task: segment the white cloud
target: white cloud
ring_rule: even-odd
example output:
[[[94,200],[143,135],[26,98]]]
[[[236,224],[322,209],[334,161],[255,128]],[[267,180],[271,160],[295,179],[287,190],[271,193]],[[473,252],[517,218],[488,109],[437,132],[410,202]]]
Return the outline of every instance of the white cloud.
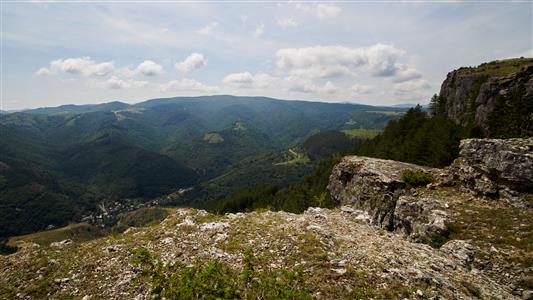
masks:
[[[430,85],[428,81],[423,79],[416,79],[418,80],[413,80],[400,83],[394,85],[394,90],[398,93],[409,93],[417,91],[430,89]]]
[[[294,27],[298,27],[299,25],[299,23],[292,18],[284,18],[282,19],[278,19],[276,23],[277,26],[280,27],[285,28]]]
[[[265,28],[265,25],[262,23],[261,23],[257,25],[253,35],[256,38],[258,38],[262,36],[264,32]]]
[[[364,94],[368,94],[372,93],[373,88],[372,86],[355,84],[351,86],[349,90],[355,94],[357,95]]]
[[[233,87],[241,88],[260,89],[270,89],[274,88],[278,89],[282,87],[283,83],[282,79],[262,72],[253,75],[249,72],[243,72],[237,73],[230,74],[224,77],[222,81],[224,84]]]
[[[335,85],[331,81],[327,81],[324,85],[319,85],[315,84],[311,81],[299,78],[291,77],[286,78],[287,90],[289,91],[307,94],[330,95],[337,94],[341,92],[343,89]]]
[[[245,26],[249,18],[248,15],[240,15],[241,24],[244,26]]]
[[[97,63],[89,57],[81,57],[75,58],[59,59],[51,61],[48,68],[41,68],[35,73],[38,75],[54,75],[63,73],[67,73],[75,75],[90,76],[105,76],[109,75],[113,73],[115,68],[114,66],[114,62],[110,61],[110,62]]]
[[[334,5],[328,4],[317,4],[315,10],[316,14],[318,18],[322,20],[324,19],[331,18],[336,16],[341,12],[340,8]]]
[[[146,76],[153,76],[160,75],[164,73],[163,68],[162,66],[150,60],[145,60],[145,61],[139,64],[136,69],[137,73],[139,73]]]
[[[196,31],[199,34],[206,35],[210,35],[214,33],[219,27],[219,23],[217,22],[212,22],[210,23],[204,27]]]
[[[175,69],[184,74],[188,73],[192,71],[200,69],[206,66],[208,62],[209,61],[205,58],[204,58],[203,54],[197,53],[191,53],[184,61],[175,64]]]
[[[110,89],[120,89],[137,88],[141,88],[147,86],[149,83],[146,81],[141,81],[130,79],[125,80],[120,78],[116,76],[112,76],[106,80],[105,81],[96,83],[96,85],[102,87]]]
[[[312,78],[327,78],[345,75],[353,75],[352,70],[367,63],[364,53],[360,48],[350,48],[338,46],[316,46],[305,48],[291,48],[281,49],[276,52],[276,64],[279,69],[287,72],[292,75],[299,75]]]
[[[364,47],[354,48],[339,46],[318,46],[302,48],[291,48],[281,49],[276,52],[276,64],[279,70],[286,72],[290,75],[300,76],[308,78],[328,78],[344,76],[354,76],[356,71],[363,68],[369,72],[371,76],[384,77],[391,77],[394,82],[401,82],[421,78],[422,74],[417,70],[405,64],[399,63],[399,59],[405,56],[405,52],[393,46],[384,44],[376,44],[369,47]]]
[[[335,17],[340,14],[342,10],[338,6],[331,4],[322,4],[310,5],[302,4],[298,4],[297,3],[296,8],[302,11],[311,13],[315,15],[319,20],[322,20]]]
[[[246,88],[251,87],[254,82],[254,78],[251,73],[247,72],[241,72],[243,73],[238,73],[230,74],[224,77],[222,81],[223,81],[223,83],[238,87],[242,87]]]
[[[164,92],[186,92],[207,93],[212,93],[216,92],[220,89],[215,86],[209,86],[195,80],[191,79],[183,78],[185,79],[171,81],[165,84],[160,85],[160,90]]]
[[[45,76],[54,75],[54,73],[50,70],[47,68],[43,68],[45,67],[41,68],[37,71],[36,70],[35,74],[41,76]]]

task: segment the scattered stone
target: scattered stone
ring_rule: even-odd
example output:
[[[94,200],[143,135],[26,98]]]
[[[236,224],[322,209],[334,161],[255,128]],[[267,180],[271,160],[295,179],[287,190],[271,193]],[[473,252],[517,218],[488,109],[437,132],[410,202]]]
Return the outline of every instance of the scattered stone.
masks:
[[[49,245],[52,247],[61,248],[72,243],[73,241],[70,239],[67,239],[63,240],[59,242],[54,242]]]
[[[229,223],[225,222],[214,222],[210,223],[207,223],[203,224],[200,226],[200,230],[204,231],[209,230],[218,231],[222,231],[230,227]]]
[[[452,240],[441,246],[440,250],[450,255],[458,261],[460,265],[470,270],[472,264],[474,260],[475,253],[474,248],[468,241],[460,240]]]
[[[344,268],[333,268],[335,269],[331,269],[331,270],[340,275],[343,275],[348,271]]]

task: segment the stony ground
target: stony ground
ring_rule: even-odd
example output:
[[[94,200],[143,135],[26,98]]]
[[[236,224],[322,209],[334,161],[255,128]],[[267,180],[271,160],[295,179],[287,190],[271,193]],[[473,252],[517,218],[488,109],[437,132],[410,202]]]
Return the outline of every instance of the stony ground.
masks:
[[[496,206],[452,188],[433,190],[423,189],[419,190],[420,195],[438,198],[453,216],[451,225],[454,240],[437,249],[424,244],[411,242],[400,234],[387,232],[369,224],[365,214],[349,207],[333,209],[310,208],[303,215],[265,211],[261,212],[230,214],[220,216],[193,209],[178,209],[159,224],[149,227],[131,228],[122,234],[79,243],[73,242],[52,243],[49,247],[29,244],[14,254],[0,257],[0,299],[150,299],[165,295],[169,298],[200,297],[215,299],[212,295],[197,293],[202,284],[212,284],[211,269],[223,279],[216,278],[214,286],[229,289],[225,295],[230,298],[345,299],[513,299],[525,296],[532,277],[531,210],[516,211],[510,208]],[[187,270],[200,270],[187,278]],[[503,218],[510,217],[510,221],[502,222]]]

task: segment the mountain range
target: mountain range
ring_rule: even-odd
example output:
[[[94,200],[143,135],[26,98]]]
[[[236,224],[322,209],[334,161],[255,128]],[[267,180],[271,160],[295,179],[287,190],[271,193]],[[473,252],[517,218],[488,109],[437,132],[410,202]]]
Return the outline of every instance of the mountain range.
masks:
[[[343,130],[381,130],[389,120],[397,118],[405,109],[352,104],[339,104],[281,100],[262,97],[239,97],[223,95],[215,96],[154,99],[135,104],[116,102],[92,105],[67,105],[34,109],[0,115],[0,188],[1,236],[5,237],[44,229],[50,226],[60,226],[107,207],[129,201],[143,202],[193,187],[192,191],[179,199],[179,203],[188,205],[216,200],[241,187],[262,183],[289,185],[311,170],[315,161],[353,145],[354,139],[339,132]],[[328,149],[327,139],[336,140],[337,149]]]

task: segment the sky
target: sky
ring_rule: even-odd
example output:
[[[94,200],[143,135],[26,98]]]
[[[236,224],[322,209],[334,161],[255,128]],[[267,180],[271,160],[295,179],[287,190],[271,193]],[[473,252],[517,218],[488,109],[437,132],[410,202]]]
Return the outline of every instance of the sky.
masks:
[[[488,61],[520,56],[533,57],[533,9],[531,1],[486,1],[414,2],[410,1],[308,2],[234,2],[230,1],[184,2],[91,2],[35,1],[29,2],[1,1],[1,109],[9,110],[68,104],[100,103],[114,101],[134,103],[154,98],[181,96],[227,94],[331,102],[344,102],[384,105],[407,103],[428,103],[431,95],[437,93],[448,72],[462,66],[475,66]]]

